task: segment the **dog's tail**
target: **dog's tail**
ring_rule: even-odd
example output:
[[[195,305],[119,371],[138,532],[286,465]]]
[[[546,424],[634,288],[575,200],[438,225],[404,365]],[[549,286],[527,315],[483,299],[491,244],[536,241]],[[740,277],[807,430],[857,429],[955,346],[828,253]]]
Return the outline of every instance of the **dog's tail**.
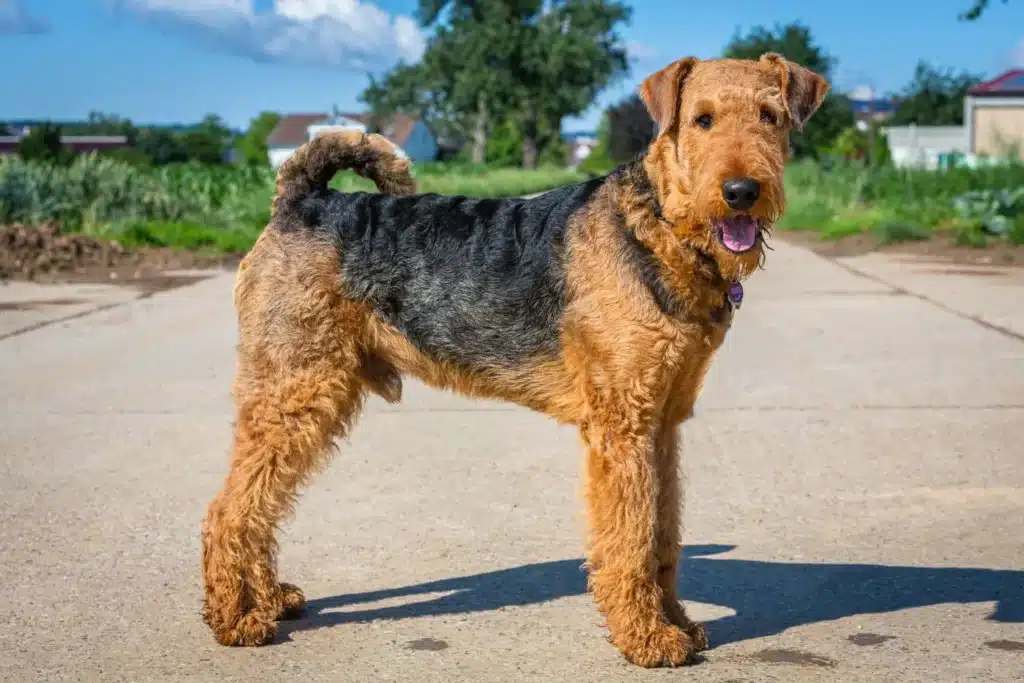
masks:
[[[317,189],[324,189],[335,174],[342,170],[348,169],[373,181],[381,193],[396,195],[408,195],[416,192],[416,186],[411,174],[408,160],[400,156],[390,142],[379,134],[367,134],[355,131],[337,131],[320,134],[296,150],[281,167],[277,175],[276,194],[273,202],[275,214],[282,202],[300,198]]]

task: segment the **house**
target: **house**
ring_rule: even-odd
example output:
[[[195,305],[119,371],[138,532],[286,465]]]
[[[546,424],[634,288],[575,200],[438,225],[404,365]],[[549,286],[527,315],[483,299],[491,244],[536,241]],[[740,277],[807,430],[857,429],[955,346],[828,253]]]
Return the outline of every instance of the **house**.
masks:
[[[269,157],[272,167],[277,168],[300,146],[322,132],[328,130],[353,130],[369,132],[369,114],[335,113],[323,113],[291,114],[282,117],[267,139]],[[403,114],[396,114],[384,121],[377,131],[393,143],[400,153],[414,162],[434,161],[438,153],[438,141],[423,121]]]
[[[964,117],[968,152],[974,156],[985,155],[995,157],[1015,156],[1024,161],[1024,69],[1014,69],[1006,72],[992,80],[980,84],[970,89],[964,103]]]
[[[934,170],[947,165],[954,156],[966,157],[968,146],[967,138],[964,126],[919,126],[913,124],[905,126],[892,126],[881,129],[886,138],[893,164],[898,167],[914,167]]]

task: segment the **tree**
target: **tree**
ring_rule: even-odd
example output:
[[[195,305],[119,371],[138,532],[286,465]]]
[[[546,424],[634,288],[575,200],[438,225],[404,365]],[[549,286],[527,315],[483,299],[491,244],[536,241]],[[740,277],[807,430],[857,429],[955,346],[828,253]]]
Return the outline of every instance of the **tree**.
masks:
[[[17,148],[18,155],[25,160],[31,160],[49,163],[64,164],[69,162],[72,155],[70,151],[62,145],[61,138],[62,134],[59,126],[46,122],[32,127],[28,134],[19,141]]]
[[[429,40],[421,62],[416,64],[399,64],[379,81],[373,78],[360,99],[369,105],[373,122],[397,112],[422,117],[438,135],[472,140],[472,161],[482,163],[485,159],[488,134],[494,120],[500,120],[508,104],[513,85],[508,81],[510,50],[516,41],[508,36],[516,30],[515,22],[510,23],[497,0],[493,0],[496,11],[477,15],[470,8],[460,12],[446,25],[438,26]]]
[[[523,167],[532,168],[536,163],[539,151],[545,143],[560,135],[563,118],[580,114],[588,108],[602,90],[628,71],[628,59],[624,44],[615,29],[631,19],[631,9],[623,3],[612,0],[567,0],[552,3],[534,20],[525,22],[521,27],[512,73],[518,96],[514,107],[523,139]]]
[[[829,79],[837,61],[813,41],[809,28],[797,22],[786,25],[776,25],[773,31],[760,26],[754,28],[745,36],[735,35],[725,49],[725,56],[744,59],[757,59],[766,52],[775,52]],[[795,156],[815,156],[823,152],[845,128],[854,124],[854,115],[847,99],[832,89],[818,111],[806,124],[801,132],[794,134],[791,143]]]
[[[608,154],[617,163],[625,163],[644,151],[656,134],[656,125],[639,96],[635,93],[607,110],[608,140]]]
[[[370,128],[377,128],[389,116],[395,113],[403,113],[414,116],[428,117],[433,114],[427,80],[428,74],[423,66],[400,63],[379,81],[373,74],[369,74],[369,84],[359,96],[359,100],[369,107]]]
[[[267,139],[280,120],[280,115],[274,112],[264,111],[253,118],[246,133],[237,139],[235,146],[243,164],[253,166],[269,166]]]
[[[890,120],[891,125],[905,125],[913,123],[919,125],[963,125],[963,101],[967,94],[967,90],[981,81],[980,77],[966,72],[954,73],[952,69],[942,71],[922,61],[917,64],[912,81],[902,91],[899,105]]]
[[[534,167],[543,150],[550,146],[556,156],[563,118],[583,112],[604,87],[627,69],[626,54],[614,29],[631,15],[624,3],[608,0],[420,0],[419,15],[422,25],[436,27],[420,64],[398,66],[380,82],[373,81],[363,96],[366,103],[382,112],[411,107],[454,126],[464,138],[472,140],[474,162],[485,159],[488,135],[495,123],[511,118],[521,138],[523,166]]]
[[[209,114],[196,126],[185,132],[181,141],[188,159],[206,165],[218,165],[225,162],[225,152],[229,149],[232,133],[224,124],[220,117],[214,114]]]
[[[961,21],[974,21],[981,17],[988,7],[990,0],[974,0],[973,5],[966,11],[957,16]],[[1007,4],[1008,0],[1002,0],[1002,4]]]
[[[182,163],[188,160],[188,151],[183,143],[181,136],[165,128],[141,128],[138,132],[136,149],[154,165],[163,165],[175,163]]]

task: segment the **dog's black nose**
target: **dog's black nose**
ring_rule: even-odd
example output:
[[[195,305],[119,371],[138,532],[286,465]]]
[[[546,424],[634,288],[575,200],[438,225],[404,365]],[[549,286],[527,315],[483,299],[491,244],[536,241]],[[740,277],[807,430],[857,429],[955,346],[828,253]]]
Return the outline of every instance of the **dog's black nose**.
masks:
[[[735,178],[724,181],[722,188],[723,197],[730,208],[737,211],[743,211],[752,207],[759,197],[760,191],[760,184],[755,180],[751,178]]]

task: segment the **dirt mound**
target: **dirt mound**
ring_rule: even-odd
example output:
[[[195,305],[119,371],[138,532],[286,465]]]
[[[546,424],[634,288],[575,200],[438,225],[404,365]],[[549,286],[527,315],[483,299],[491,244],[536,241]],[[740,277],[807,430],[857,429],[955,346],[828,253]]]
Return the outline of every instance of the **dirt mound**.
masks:
[[[148,247],[131,250],[114,241],[107,241],[80,234],[62,234],[56,224],[50,223],[37,227],[20,224],[0,227],[0,279],[41,280],[129,280],[146,278],[170,270],[205,268],[228,265],[238,259],[201,255],[165,248]]]

